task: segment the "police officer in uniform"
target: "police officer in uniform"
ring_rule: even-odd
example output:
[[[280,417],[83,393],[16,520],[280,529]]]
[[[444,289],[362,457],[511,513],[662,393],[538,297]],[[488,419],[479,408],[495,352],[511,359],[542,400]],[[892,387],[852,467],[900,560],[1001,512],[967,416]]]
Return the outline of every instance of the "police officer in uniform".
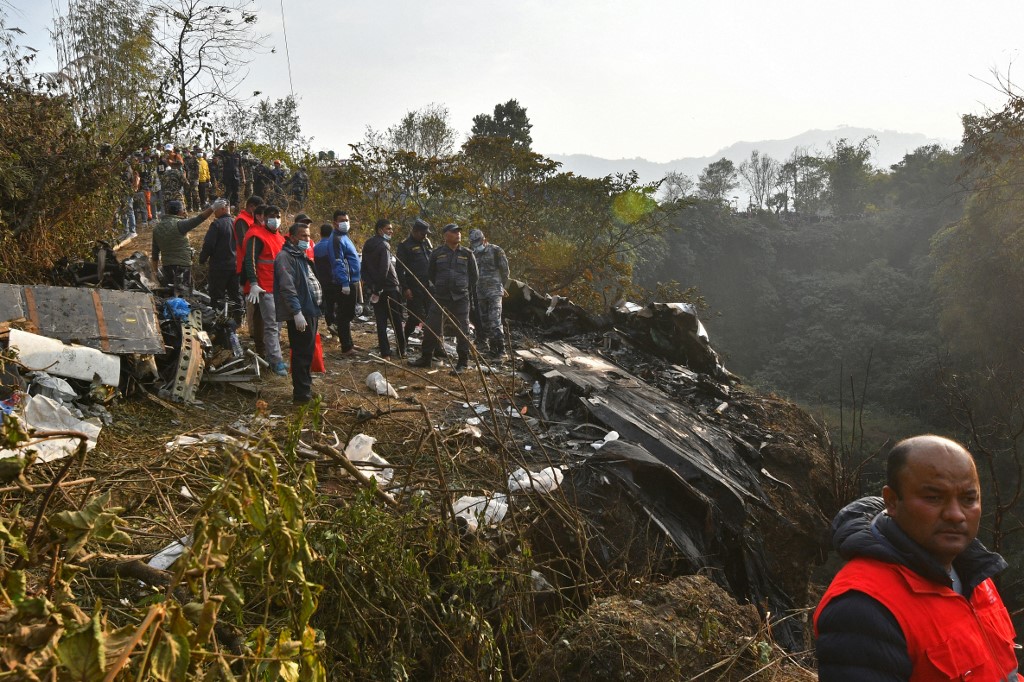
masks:
[[[471,301],[470,292],[475,290],[478,278],[477,263],[472,251],[461,245],[461,229],[456,223],[450,223],[443,228],[444,243],[431,252],[428,265],[428,281],[434,293],[437,304],[429,311],[421,357],[409,364],[416,367],[430,367],[435,349],[439,347],[443,338],[445,317],[454,320],[459,329],[457,336],[457,350],[458,358],[455,371],[460,372],[468,368],[469,348],[468,330]]]
[[[432,298],[427,287],[429,259],[433,247],[429,239],[430,225],[426,221],[416,218],[409,237],[398,245],[396,252],[397,270],[403,297],[408,314],[404,329],[404,338],[408,339],[418,324],[427,322],[428,312],[432,304]]]
[[[485,345],[489,346],[491,358],[501,358],[504,354],[504,336],[502,328],[502,301],[510,273],[508,260],[503,250],[499,246],[489,243],[480,229],[472,229],[469,234],[470,246],[477,260],[479,271],[479,278],[476,290],[477,315],[479,319],[479,326],[476,331],[476,342],[482,353]]]

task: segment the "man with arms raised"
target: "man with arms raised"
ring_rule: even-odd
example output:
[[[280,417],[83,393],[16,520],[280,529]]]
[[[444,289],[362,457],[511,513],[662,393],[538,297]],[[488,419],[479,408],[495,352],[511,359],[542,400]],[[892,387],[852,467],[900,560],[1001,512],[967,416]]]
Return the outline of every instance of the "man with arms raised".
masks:
[[[976,538],[981,516],[980,484],[973,459],[963,446],[946,438],[927,434],[903,440],[891,450],[887,464],[887,481],[882,498],[864,498],[845,507],[833,522],[833,545],[847,562],[825,593],[815,613],[819,678],[823,682],[970,680],[974,682],[1018,682],[1013,625],[991,578],[1008,566],[1000,555],[990,552]]]

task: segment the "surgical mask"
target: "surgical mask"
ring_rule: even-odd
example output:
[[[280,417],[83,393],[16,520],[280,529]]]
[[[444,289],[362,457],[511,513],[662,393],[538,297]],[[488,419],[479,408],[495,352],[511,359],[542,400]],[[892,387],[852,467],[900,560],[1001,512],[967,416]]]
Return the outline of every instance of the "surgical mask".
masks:
[[[276,231],[280,225],[280,219],[276,218],[270,218],[266,220],[266,226],[268,229]]]
[[[339,232],[345,234],[349,231],[350,225],[349,221],[338,222],[337,228]]]
[[[299,241],[297,244],[299,250],[304,252],[308,250],[309,246],[309,241]]]
[[[387,234],[385,233],[380,234],[385,241],[389,241],[392,239],[392,235]]]
[[[476,253],[482,253],[484,250],[484,246],[485,245],[481,244],[473,247],[473,251]]]

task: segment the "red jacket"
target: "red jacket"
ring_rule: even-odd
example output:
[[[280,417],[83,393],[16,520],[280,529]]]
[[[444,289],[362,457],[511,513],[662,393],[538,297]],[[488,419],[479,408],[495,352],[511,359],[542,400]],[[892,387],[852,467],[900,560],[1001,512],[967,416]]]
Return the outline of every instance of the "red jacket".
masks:
[[[1014,630],[1007,611],[991,579],[986,579],[973,589],[969,601],[946,586],[930,581],[905,566],[859,557],[849,561],[837,575],[824,595],[814,615],[816,635],[819,615],[831,600],[850,591],[862,592],[881,603],[896,619],[906,639],[908,653],[913,667],[912,682],[967,680],[974,682],[1002,682],[1017,666],[1014,650]]]
[[[233,226],[233,230],[235,242],[236,264],[236,273],[241,274],[245,252],[244,243],[245,236],[254,225],[254,218],[248,211],[243,209],[238,215]],[[245,226],[245,231],[241,232],[237,227],[240,220]]]
[[[255,269],[258,284],[264,291],[269,293],[273,292],[274,272],[274,261],[284,244],[286,238],[278,231],[272,232],[261,225],[253,225],[246,234],[243,245],[243,252],[247,254],[249,241],[255,239],[261,242],[261,249],[256,258]],[[251,283],[247,281],[244,287],[245,294],[249,292]]]

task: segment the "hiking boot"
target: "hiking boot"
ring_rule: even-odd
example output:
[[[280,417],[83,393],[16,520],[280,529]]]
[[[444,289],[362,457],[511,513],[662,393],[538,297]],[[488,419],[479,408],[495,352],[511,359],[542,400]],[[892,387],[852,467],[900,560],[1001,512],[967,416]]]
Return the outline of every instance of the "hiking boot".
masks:
[[[409,360],[407,364],[411,367],[428,368],[432,366],[432,359],[430,355],[423,355],[413,360]]]
[[[313,393],[308,396],[302,397],[293,397],[292,402],[296,405],[304,405],[319,399],[322,399],[322,395],[318,393]]]

